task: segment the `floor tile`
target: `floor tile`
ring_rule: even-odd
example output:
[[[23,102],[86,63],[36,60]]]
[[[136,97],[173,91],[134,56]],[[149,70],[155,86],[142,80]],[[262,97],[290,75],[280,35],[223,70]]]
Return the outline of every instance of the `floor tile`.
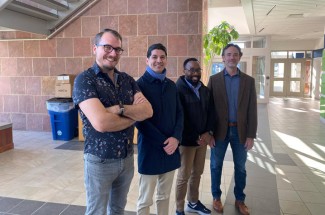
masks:
[[[288,180],[280,176],[277,176],[277,187],[278,189],[289,190],[294,190],[294,189],[291,182]]]
[[[325,206],[325,198],[324,194],[317,192],[309,192],[301,191],[297,191],[297,192],[302,200],[303,200],[303,202],[307,203],[324,204]]]
[[[35,201],[29,200],[25,200],[23,201],[15,207],[9,211],[7,212],[14,214],[21,214],[30,215],[37,210],[42,207],[45,203],[46,202]]]
[[[293,201],[298,202],[302,202],[302,200],[299,196],[297,192],[298,191],[290,190],[284,190],[280,189],[278,190],[279,200]]]
[[[81,215],[85,213],[86,209],[86,208],[82,206],[70,205],[59,215]]]
[[[302,202],[298,202],[290,201],[280,200],[280,205],[281,209],[284,214],[304,215],[311,215],[311,214],[307,208]]]
[[[306,203],[307,207],[311,213],[313,215],[320,215],[324,214],[325,209],[325,205],[323,204],[317,204],[307,203],[307,205]]]
[[[318,192],[317,188],[315,187],[313,183],[309,182],[301,181],[295,181],[291,180],[291,182],[293,186],[293,188],[297,191],[307,191]]]
[[[71,140],[73,141],[69,141],[55,148],[56,149],[70,150],[74,150],[81,151],[84,149],[84,143],[83,141],[79,141]]]
[[[286,154],[276,153],[274,153],[273,156],[275,158],[277,166],[278,165],[283,165],[296,166],[295,162]]]
[[[68,205],[64,204],[52,203],[46,203],[39,209],[35,212],[34,213],[33,215],[54,215],[61,214],[67,207],[68,209]]]
[[[2,198],[0,201],[0,210],[1,208],[0,212],[7,212],[11,210],[15,207],[19,205],[19,204],[24,201],[22,199],[10,198]]]

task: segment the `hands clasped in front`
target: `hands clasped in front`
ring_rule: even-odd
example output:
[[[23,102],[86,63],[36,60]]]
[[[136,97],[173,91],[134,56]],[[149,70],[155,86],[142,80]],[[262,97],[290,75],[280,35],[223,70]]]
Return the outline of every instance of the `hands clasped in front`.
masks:
[[[176,150],[178,146],[179,142],[177,139],[173,137],[170,137],[164,142],[165,146],[163,148],[165,152],[169,155],[173,154]]]
[[[210,132],[206,132],[204,133],[201,135],[200,135],[198,140],[197,141],[197,142],[200,146],[205,145],[209,145],[210,147],[214,147],[215,143],[214,141],[214,137],[213,136],[208,133]]]

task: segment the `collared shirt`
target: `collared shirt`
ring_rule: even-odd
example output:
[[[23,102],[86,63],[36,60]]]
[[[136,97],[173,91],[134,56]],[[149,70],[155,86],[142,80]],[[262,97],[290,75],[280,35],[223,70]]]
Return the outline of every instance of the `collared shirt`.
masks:
[[[200,95],[199,90],[201,86],[201,85],[200,81],[196,87],[194,86],[185,79],[187,78],[184,78],[184,79],[188,85],[193,91],[200,100]]]
[[[228,114],[229,122],[237,122],[237,118],[238,100],[238,96],[240,80],[240,72],[237,68],[237,74],[233,76],[230,76],[226,69],[224,71],[224,75],[226,88],[228,103]]]
[[[73,102],[77,105],[81,102],[91,98],[98,98],[105,108],[113,106],[120,103],[128,105],[133,104],[134,96],[140,90],[135,81],[132,77],[125,73],[115,69],[114,73],[114,82],[109,78],[107,74],[102,72],[98,65],[95,63],[92,67],[77,76],[74,84],[73,97]],[[133,143],[134,125],[121,131],[113,132],[99,132],[93,127],[88,119],[80,109],[80,115],[84,125],[83,132],[85,139],[85,144],[84,153],[89,153],[104,159],[112,159],[125,158],[125,157],[133,154]]]

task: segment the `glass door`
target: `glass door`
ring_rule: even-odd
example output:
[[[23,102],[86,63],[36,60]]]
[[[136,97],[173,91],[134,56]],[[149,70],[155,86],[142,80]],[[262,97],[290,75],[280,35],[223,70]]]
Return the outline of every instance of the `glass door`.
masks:
[[[252,70],[251,68],[252,73],[252,77],[254,77],[255,81],[255,86],[257,94],[257,97],[258,103],[266,103],[268,102],[269,94],[269,76],[266,71],[266,60],[265,56],[252,56]]]
[[[273,59],[271,62],[271,80],[270,95],[280,97],[303,97],[304,93],[304,85],[305,81],[304,79],[305,61],[304,59]]]

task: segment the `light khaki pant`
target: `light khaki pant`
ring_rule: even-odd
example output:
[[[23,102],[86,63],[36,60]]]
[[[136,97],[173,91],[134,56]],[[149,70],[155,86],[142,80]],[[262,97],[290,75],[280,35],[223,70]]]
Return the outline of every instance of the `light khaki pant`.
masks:
[[[176,210],[180,212],[184,211],[185,197],[187,192],[187,200],[194,203],[199,200],[199,188],[201,176],[204,170],[205,161],[207,146],[200,146],[194,147],[180,146],[179,150],[181,155],[181,166],[178,171],[177,179],[176,184]]]
[[[146,175],[140,174],[139,185],[139,196],[137,206],[137,215],[150,215],[150,207],[153,203],[153,197],[155,190],[157,184],[156,204],[157,210],[157,215],[167,215],[169,210],[169,201],[175,170],[159,175]]]

